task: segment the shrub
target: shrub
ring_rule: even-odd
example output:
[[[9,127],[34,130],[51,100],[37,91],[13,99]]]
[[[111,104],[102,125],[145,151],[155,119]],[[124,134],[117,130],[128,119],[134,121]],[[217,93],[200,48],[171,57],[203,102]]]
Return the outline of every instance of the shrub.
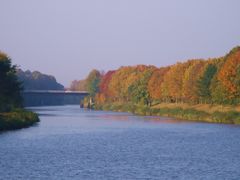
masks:
[[[39,122],[39,119],[37,114],[32,112],[20,109],[17,109],[12,112],[6,113],[1,114],[0,117],[0,131],[7,130],[19,129],[21,128],[28,127],[32,125],[37,122]]]

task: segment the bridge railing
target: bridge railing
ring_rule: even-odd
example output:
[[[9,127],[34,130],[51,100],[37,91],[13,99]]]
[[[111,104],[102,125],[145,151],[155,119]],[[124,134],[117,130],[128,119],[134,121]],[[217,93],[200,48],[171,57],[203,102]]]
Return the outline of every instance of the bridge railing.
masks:
[[[79,94],[77,93],[82,94],[88,94],[88,92],[86,91],[70,91],[66,90],[68,91],[56,90],[24,90],[23,93],[65,93],[72,94],[70,93]]]

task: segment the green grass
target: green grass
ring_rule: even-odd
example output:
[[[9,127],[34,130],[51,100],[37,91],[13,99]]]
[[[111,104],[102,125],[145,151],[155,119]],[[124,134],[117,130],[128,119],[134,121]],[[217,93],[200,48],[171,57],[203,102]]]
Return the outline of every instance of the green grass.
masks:
[[[197,109],[188,107],[189,108],[173,107],[167,107],[155,108],[157,107],[152,108],[145,106],[144,106],[128,103],[122,104],[124,103],[110,103],[99,106],[99,105],[95,108],[102,110],[118,111],[123,112],[128,112],[144,116],[160,116],[171,117],[184,120],[197,121],[206,122],[217,123],[236,124],[240,124],[240,112],[236,111],[232,111],[218,112],[220,111],[209,112],[202,110]]]
[[[11,112],[5,113],[1,113],[0,116],[0,131],[11,130],[19,129],[23,128],[28,127],[40,121],[37,114],[33,112],[22,109],[18,109]]]

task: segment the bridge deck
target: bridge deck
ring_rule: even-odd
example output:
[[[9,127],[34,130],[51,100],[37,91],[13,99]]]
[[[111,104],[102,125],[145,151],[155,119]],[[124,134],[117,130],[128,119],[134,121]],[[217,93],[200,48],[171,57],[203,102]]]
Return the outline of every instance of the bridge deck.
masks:
[[[86,96],[90,94],[86,91],[67,91],[47,90],[26,90],[22,92],[22,94],[24,101],[24,105],[27,106],[32,106],[51,105],[56,105],[75,104],[80,104],[80,103],[84,98]]]

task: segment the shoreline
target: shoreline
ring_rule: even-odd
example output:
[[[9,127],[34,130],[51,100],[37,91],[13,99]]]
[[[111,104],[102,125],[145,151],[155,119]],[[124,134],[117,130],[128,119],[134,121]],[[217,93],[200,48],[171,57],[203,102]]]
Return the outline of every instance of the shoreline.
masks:
[[[149,107],[128,103],[123,104],[119,103],[111,103],[113,104],[108,104],[96,105],[94,109],[99,110],[104,110],[120,112],[127,112],[142,116],[158,116],[175,118],[181,120],[193,121],[198,122],[216,123],[229,124],[240,124],[240,112],[236,111],[231,111],[222,112],[220,111],[208,112],[194,108],[194,106],[189,105],[189,107],[187,108],[183,108],[180,104],[176,107],[171,108],[169,107],[163,107],[159,108],[156,106]]]

